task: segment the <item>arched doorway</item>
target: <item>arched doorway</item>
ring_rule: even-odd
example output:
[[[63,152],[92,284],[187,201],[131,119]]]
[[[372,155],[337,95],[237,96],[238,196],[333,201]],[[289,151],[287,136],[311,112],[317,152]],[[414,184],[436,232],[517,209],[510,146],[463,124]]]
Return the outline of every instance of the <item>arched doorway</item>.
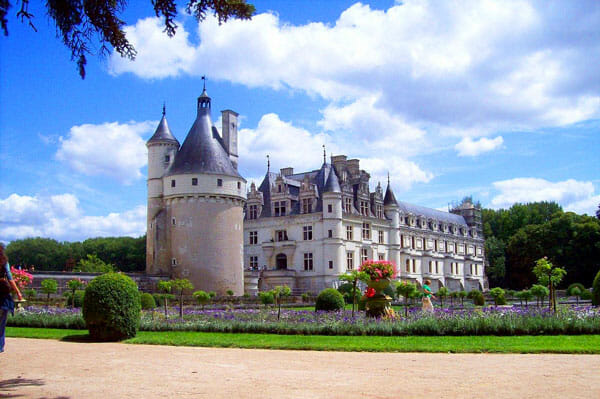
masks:
[[[276,256],[276,269],[278,270],[282,270],[287,269],[287,257],[285,254],[281,253]]]

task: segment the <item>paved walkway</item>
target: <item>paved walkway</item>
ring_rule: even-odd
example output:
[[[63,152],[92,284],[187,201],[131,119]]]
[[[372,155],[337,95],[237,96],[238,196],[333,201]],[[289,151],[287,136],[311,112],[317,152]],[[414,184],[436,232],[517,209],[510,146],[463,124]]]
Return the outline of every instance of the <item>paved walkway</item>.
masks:
[[[592,355],[415,354],[395,353],[360,353],[227,349],[132,345],[113,343],[74,343],[46,340],[8,338],[6,352],[0,355],[0,398],[88,399],[137,398],[262,398],[400,398],[404,399],[423,398],[544,398],[580,398],[589,399],[598,397],[600,390],[600,356]]]

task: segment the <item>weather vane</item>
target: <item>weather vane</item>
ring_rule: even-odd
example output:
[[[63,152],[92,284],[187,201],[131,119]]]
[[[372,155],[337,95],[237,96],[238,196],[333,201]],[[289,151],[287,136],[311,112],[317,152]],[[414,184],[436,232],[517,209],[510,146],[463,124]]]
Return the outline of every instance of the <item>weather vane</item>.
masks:
[[[162,116],[164,117],[166,113],[166,105],[164,101],[163,103],[162,112]]]
[[[323,155],[324,163],[326,163],[326,148],[324,144],[322,145],[323,149]]]
[[[201,78],[203,82],[203,91],[205,91],[206,85],[206,77],[204,74]]]
[[[267,153],[266,157],[267,159],[267,170],[269,173],[270,169],[270,157]]]

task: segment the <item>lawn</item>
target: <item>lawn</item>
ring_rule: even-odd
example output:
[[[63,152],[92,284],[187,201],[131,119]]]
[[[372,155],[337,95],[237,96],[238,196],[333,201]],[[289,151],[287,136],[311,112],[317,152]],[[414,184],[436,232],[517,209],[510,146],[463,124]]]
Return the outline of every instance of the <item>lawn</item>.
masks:
[[[135,338],[124,341],[129,344],[141,344],[187,346],[304,350],[344,351],[397,352],[438,352],[461,353],[560,353],[583,354],[600,354],[600,335],[560,336],[409,336],[402,337],[293,335],[230,333],[213,333],[182,331],[155,332],[140,331]],[[86,330],[27,328],[7,327],[7,337],[54,339],[72,341],[85,341],[89,340]]]

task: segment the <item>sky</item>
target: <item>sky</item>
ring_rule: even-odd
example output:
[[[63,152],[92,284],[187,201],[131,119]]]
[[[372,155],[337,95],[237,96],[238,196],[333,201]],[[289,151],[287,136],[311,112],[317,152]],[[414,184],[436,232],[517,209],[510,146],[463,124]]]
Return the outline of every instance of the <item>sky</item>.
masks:
[[[260,183],[266,171],[266,155],[270,155],[272,171],[289,166],[300,172],[320,168],[324,144],[328,156],[343,154],[361,160],[360,167],[370,173],[372,190],[380,181],[385,188],[388,171],[396,199],[441,210],[469,195],[491,209],[509,208],[514,202],[555,201],[568,211],[593,215],[600,201],[600,1],[528,1],[512,0],[416,1],[255,1],[256,15],[249,21],[231,20],[221,26],[211,16],[201,23],[179,10],[177,35],[169,39],[153,12],[150,1],[131,2],[123,15],[128,38],[138,52],[134,62],[112,53],[104,57],[88,56],[86,79],[81,78],[39,1],[30,5],[37,32],[16,18],[16,8],[11,8],[8,23],[9,36],[0,38],[0,242],[38,236],[70,241],[102,236],[140,236],[146,232],[146,142],[155,131],[165,103],[168,124],[181,143],[194,122],[196,101],[202,90],[201,76],[207,76],[207,90],[212,99],[212,121],[220,129],[220,110],[231,109],[239,113],[240,173],[250,182]]]

